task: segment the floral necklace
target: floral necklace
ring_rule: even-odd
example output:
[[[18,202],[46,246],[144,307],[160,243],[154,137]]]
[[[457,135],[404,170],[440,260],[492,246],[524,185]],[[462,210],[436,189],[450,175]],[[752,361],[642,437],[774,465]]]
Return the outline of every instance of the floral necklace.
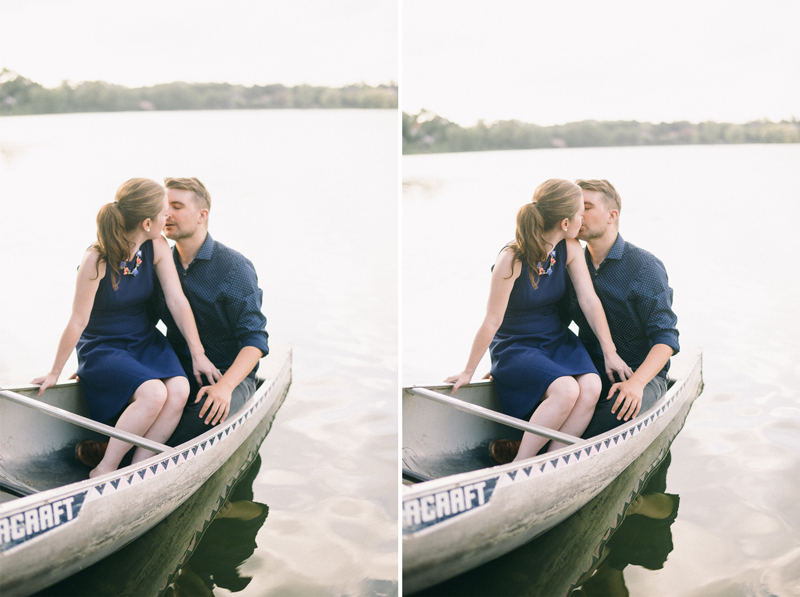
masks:
[[[538,275],[549,275],[552,273],[552,269],[556,262],[555,257],[556,253],[554,248],[550,253],[549,266],[547,270],[545,270],[541,262],[537,262]]]
[[[136,252],[135,266],[131,271],[127,266],[127,262],[123,261],[120,262],[120,266],[123,275],[128,275],[137,276],[139,267],[142,262],[141,257],[141,250]]]

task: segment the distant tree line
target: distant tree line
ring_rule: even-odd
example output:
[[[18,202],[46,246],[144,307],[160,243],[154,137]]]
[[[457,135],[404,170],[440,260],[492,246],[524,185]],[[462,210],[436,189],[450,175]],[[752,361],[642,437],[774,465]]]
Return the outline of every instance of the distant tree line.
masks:
[[[594,147],[617,146],[755,143],[800,143],[800,123],[794,117],[791,121],[771,122],[767,120],[738,124],[711,122],[691,123],[685,121],[655,124],[635,121],[602,121],[589,120],[561,125],[544,126],[513,120],[500,121],[487,124],[483,120],[471,127],[463,127],[431,112],[424,110],[415,115],[403,113],[403,153],[408,154],[571,147]]]
[[[395,109],[398,104],[398,91],[396,85],[351,85],[339,88],[304,85],[290,87],[280,84],[247,86],[222,83],[191,83],[177,82],[137,88],[130,88],[101,81],[70,83],[64,82],[57,88],[47,88],[7,69],[0,70],[0,115],[50,114],[54,113],[164,110],[272,109],[374,109]]]

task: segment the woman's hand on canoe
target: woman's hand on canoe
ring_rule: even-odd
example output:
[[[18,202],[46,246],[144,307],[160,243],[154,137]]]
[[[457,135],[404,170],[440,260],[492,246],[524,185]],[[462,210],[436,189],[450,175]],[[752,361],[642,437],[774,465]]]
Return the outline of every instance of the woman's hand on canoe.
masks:
[[[448,377],[445,381],[445,383],[452,383],[453,387],[451,393],[451,394],[455,394],[458,389],[462,386],[470,382],[472,375],[466,372],[462,372],[456,375]]]
[[[58,379],[58,376],[52,373],[49,373],[44,376],[38,377],[31,381],[30,383],[36,385],[40,385],[38,395],[41,396],[46,389],[56,384]]]

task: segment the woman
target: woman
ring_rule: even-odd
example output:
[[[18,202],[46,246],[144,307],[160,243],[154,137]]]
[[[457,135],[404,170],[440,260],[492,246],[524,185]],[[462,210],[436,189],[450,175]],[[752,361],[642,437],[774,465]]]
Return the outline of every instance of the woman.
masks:
[[[616,353],[602,307],[594,291],[582,249],[576,237],[582,225],[583,201],[580,187],[566,180],[551,179],[536,187],[532,203],[522,206],[517,215],[516,239],[501,251],[493,268],[486,316],[475,337],[465,371],[446,380],[453,385],[453,394],[462,385],[470,381],[485,351],[491,346],[492,372],[505,413],[574,436],[580,436],[589,424],[601,389],[601,380],[587,352],[579,340],[559,319],[557,303],[565,292],[565,272],[567,268],[577,294],[579,304],[601,344],[609,377],[613,381],[614,371],[624,380],[633,373]],[[525,432],[515,459],[520,460],[536,455],[548,439]],[[552,440],[549,452],[565,445]]]
[[[56,383],[67,359],[76,345],[79,365],[77,374],[82,384],[93,420],[106,421],[120,414],[115,428],[161,443],[165,442],[177,426],[189,392],[189,383],[176,355],[166,339],[149,321],[144,304],[153,291],[154,275],[158,276],[170,310],[191,349],[194,376],[199,379],[201,374],[216,382],[222,375],[204,354],[189,304],[182,292],[168,243],[161,235],[165,224],[168,206],[166,192],[163,186],[149,179],[133,178],[119,187],[114,202],[102,206],[97,217],[97,242],[86,251],[79,267],[71,317],[61,337],[53,367],[49,373],[31,382],[40,385],[39,395]],[[93,477],[116,470],[132,445],[112,438],[101,462],[89,474]],[[151,451],[136,447],[132,462],[138,462],[154,455]]]

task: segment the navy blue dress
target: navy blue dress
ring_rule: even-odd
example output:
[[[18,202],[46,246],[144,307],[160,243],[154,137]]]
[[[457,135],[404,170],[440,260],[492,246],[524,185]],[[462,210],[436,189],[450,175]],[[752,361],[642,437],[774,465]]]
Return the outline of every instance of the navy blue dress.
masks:
[[[186,375],[173,349],[164,336],[148,319],[145,305],[153,290],[153,279],[156,274],[153,262],[153,243],[149,240],[141,245],[142,261],[136,275],[120,275],[118,290],[114,291],[111,280],[112,265],[107,264],[105,277],[99,283],[89,321],[77,345],[77,353],[79,365],[77,372],[88,402],[91,418],[98,421],[107,421],[122,410],[140,385],[146,381]],[[128,267],[133,270],[136,262],[129,262]]]
[[[576,335],[563,324],[559,317],[557,304],[565,291],[567,248],[563,239],[555,248],[556,254],[551,274],[538,276],[536,290],[531,285],[528,266],[523,263],[521,272],[512,289],[503,321],[490,346],[492,365],[491,371],[505,413],[518,418],[525,418],[539,402],[550,384],[557,378],[597,372],[588,353]]]

